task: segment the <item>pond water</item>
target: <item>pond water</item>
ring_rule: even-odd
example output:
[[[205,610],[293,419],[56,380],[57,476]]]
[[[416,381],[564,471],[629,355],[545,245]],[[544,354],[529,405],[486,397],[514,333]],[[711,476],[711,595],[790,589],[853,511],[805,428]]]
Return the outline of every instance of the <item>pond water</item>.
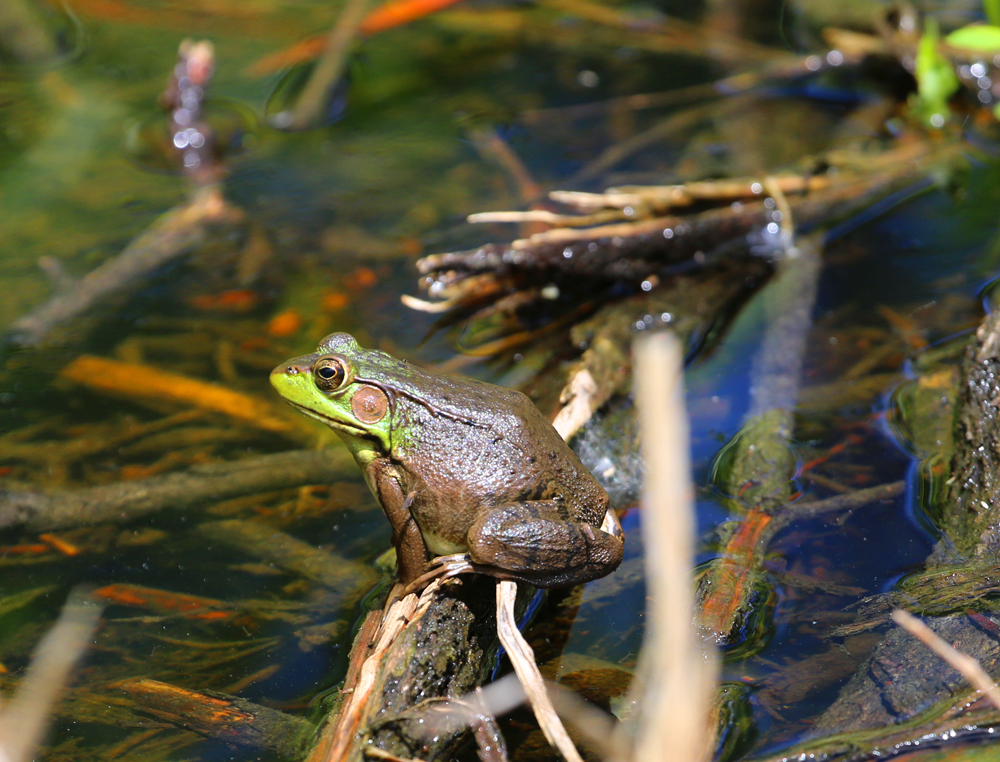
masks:
[[[350,331],[364,345],[501,384],[526,383],[537,370],[529,353],[489,361],[460,354],[456,329],[436,330],[436,316],[407,309],[398,297],[417,292],[416,257],[513,237],[512,228],[465,224],[468,213],[526,207],[524,183],[510,168],[509,150],[543,190],[675,181],[788,167],[822,147],[871,95],[847,76],[818,94],[799,87],[714,101],[714,107],[617,161],[596,162],[603,152],[665,121],[672,109],[599,109],[581,116],[549,110],[701,84],[730,72],[731,60],[676,53],[654,34],[664,12],[698,20],[710,10],[671,2],[625,8],[634,25],[600,23],[592,3],[469,3],[364,40],[350,60],[346,111],[326,127],[292,134],[271,128],[264,115],[292,88],[283,69],[261,67],[263,59],[331,26],[338,9],[307,0],[74,0],[31,8],[33,22],[56,42],[56,53],[33,63],[6,60],[0,71],[0,322],[6,328],[50,297],[55,286],[38,265],[43,257],[74,278],[109,260],[188,196],[190,179],[157,166],[140,127],[167,119],[156,105],[184,37],[212,40],[216,68],[205,109],[234,131],[223,192],[245,221],[205,240],[193,254],[166,264],[126,294],[103,301],[35,346],[6,348],[0,373],[0,488],[78,489],[156,476],[204,464],[338,442],[320,427],[285,415],[281,431],[209,413],[192,414],[179,400],[71,380],[64,371],[81,355],[99,356],[219,383],[279,411],[266,374],[279,361],[311,351],[327,332]],[[46,753],[49,759],[231,759],[231,748],[136,715],[120,681],[147,677],[192,689],[215,689],[308,717],[343,678],[353,628],[376,581],[375,561],[388,547],[390,529],[359,474],[350,464],[329,488],[279,490],[111,523],[56,531],[54,540],[17,526],[0,530],[0,688],[11,691],[71,590],[81,584],[105,591],[105,618],[66,702],[59,707]],[[795,522],[773,538],[765,564],[774,586],[773,614],[747,650],[726,657],[724,680],[755,687],[750,705],[758,734],[748,756],[792,742],[832,698],[875,642],[856,638],[850,658],[838,660],[828,635],[844,609],[921,565],[935,541],[915,497],[917,463],[884,420],[893,389],[910,374],[913,356],[975,326],[982,315],[982,294],[996,267],[997,168],[976,153],[961,192],[925,188],[836,229],[827,243],[805,361],[803,402],[796,414],[796,443],[802,464],[821,459],[796,485],[819,497],[904,479],[906,492],[842,518]],[[698,500],[699,563],[719,555],[716,528],[732,517],[711,486],[712,463],[748,413],[751,364],[765,328],[766,290],[758,292],[690,358],[686,382]],[[617,493],[628,541],[622,575],[588,585],[562,655],[553,653],[553,674],[633,667],[643,632],[640,521],[634,485]],[[337,558],[346,570],[339,591],[219,538],[219,522],[253,517]],[[210,599],[230,613],[212,620],[185,616],[180,602],[128,604],[129,585]],[[881,377],[842,399],[814,394],[881,347],[884,356],[857,378]],[[778,43],[779,13],[768,11],[744,27],[762,43]],[[814,19],[797,9],[787,32],[804,47]],[[616,467],[639,473],[627,441]],[[610,404],[628,415],[627,395]]]

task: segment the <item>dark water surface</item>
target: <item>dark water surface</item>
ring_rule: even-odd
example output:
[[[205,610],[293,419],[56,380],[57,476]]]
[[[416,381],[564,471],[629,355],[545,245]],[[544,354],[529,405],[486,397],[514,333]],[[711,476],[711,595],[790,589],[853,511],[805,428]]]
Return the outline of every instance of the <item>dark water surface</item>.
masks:
[[[192,465],[334,441],[318,429],[286,436],[206,415],[203,437],[146,438],[96,452],[69,454],[71,442],[178,413],[177,404],[106,395],[58,377],[74,356],[90,354],[141,362],[272,400],[267,367],[309,350],[329,331],[351,331],[362,342],[429,365],[455,359],[453,333],[432,331],[435,317],[405,309],[398,296],[416,291],[415,256],[510,237],[509,228],[474,229],[462,221],[469,212],[525,207],[515,183],[496,158],[476,150],[475,130],[493,128],[544,189],[683,179],[785,166],[816,148],[859,95],[842,87],[840,103],[779,92],[652,146],[580,185],[571,179],[609,146],[655,124],[670,112],[659,110],[530,123],[524,112],[702,83],[725,71],[719,64],[624,43],[620,32],[541,6],[478,3],[367,39],[352,60],[348,109],[338,123],[294,135],[269,128],[262,118],[282,73],[253,74],[254,62],[332,24],[336,9],[316,2],[204,0],[169,3],[81,0],[63,11],[39,11],[37,23],[66,43],[67,54],[36,64],[3,64],[0,79],[0,326],[7,326],[48,297],[52,287],[37,265],[40,257],[55,257],[70,276],[80,276],[118,252],[188,192],[185,177],[149,168],[123,136],[160,117],[155,106],[183,37],[210,38],[217,49],[211,99],[242,116],[244,152],[230,159],[225,195],[252,219],[269,252],[252,278],[235,275],[248,247],[242,233],[214,241],[192,257],[165,268],[129,297],[103,303],[43,346],[9,352],[0,379],[0,479],[5,483],[71,489],[168,472]],[[270,706],[305,714],[342,678],[361,595],[324,611],[324,589],[205,536],[196,529],[202,521],[262,515],[282,530],[367,571],[389,544],[388,525],[353,469],[328,491],[280,494],[56,534],[80,553],[22,549],[45,542],[17,528],[0,532],[0,687],[10,691],[28,663],[32,649],[75,585],[137,585],[231,602],[292,602],[309,623],[331,623],[330,636],[311,643],[298,633],[307,623],[276,616],[211,623],[172,613],[111,603],[69,700],[58,711],[48,759],[232,759],[230,748],[154,724],[142,727],[116,681],[148,677],[194,689],[228,690]],[[915,462],[885,423],[884,412],[918,348],[900,341],[897,316],[931,346],[972,327],[981,316],[981,293],[996,269],[997,169],[977,162],[961,195],[931,189],[841,232],[827,245],[805,366],[805,387],[827,384],[883,343],[900,343],[875,370],[898,374],[881,388],[832,407],[802,405],[795,427],[803,463],[849,441],[815,470],[845,487],[859,488],[906,479],[911,486],[899,499],[863,508],[842,521],[798,521],[776,536],[767,563],[775,582],[774,616],[753,652],[727,660],[724,679],[754,685],[758,751],[794,739],[850,675],[850,666],[824,667],[836,614],[866,594],[881,592],[922,563],[934,541],[914,499]],[[761,297],[751,299],[720,338],[691,360],[687,382],[699,506],[700,562],[718,553],[712,532],[729,515],[709,488],[712,461],[747,412],[750,365],[764,327]],[[623,583],[589,585],[558,672],[633,667],[641,641],[644,601],[637,509],[623,519],[628,536]],[[516,363],[461,363],[462,371],[500,383],[526,375]],[[830,582],[825,589],[790,583],[793,578]],[[819,498],[834,492],[801,482]],[[291,331],[275,320],[291,313]]]

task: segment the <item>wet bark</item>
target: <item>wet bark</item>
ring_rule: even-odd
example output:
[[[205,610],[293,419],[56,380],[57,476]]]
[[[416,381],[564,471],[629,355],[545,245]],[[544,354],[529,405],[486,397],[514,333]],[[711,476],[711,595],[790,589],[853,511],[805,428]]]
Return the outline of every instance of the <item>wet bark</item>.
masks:
[[[418,598],[414,595],[395,601],[383,611],[370,612],[356,637],[338,711],[329,718],[306,762],[362,761],[365,757],[365,749],[374,747],[406,759],[416,758],[427,761],[451,759],[469,733],[469,725],[448,707],[488,679],[495,665],[498,645],[494,588],[497,581],[480,574],[461,578],[461,584],[432,585]]]
[[[41,491],[37,490],[0,489],[0,528],[22,525],[32,530],[45,530],[111,521],[127,521],[163,509],[189,509],[202,503],[303,485],[330,483],[354,466],[347,453],[338,448],[330,451],[295,451],[195,467],[184,472],[76,490]]]
[[[996,559],[1000,550],[1000,313],[995,312],[984,320],[977,332],[977,340],[967,351],[962,370],[955,433],[956,450],[952,462],[952,474],[945,504],[948,508],[943,528],[960,555]]]

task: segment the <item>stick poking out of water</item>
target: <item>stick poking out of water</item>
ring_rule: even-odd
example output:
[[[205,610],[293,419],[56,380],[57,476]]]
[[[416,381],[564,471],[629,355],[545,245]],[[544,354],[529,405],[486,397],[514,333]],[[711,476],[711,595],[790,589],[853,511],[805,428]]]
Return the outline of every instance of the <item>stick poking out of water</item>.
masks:
[[[35,652],[27,676],[21,683],[13,698],[0,713],[0,762],[26,762],[34,757],[37,747],[41,742],[52,708],[67,682],[70,672],[85,651],[100,615],[100,606],[84,594],[79,592],[72,594],[56,624],[41,641]]]
[[[568,762],[583,762],[555,711],[535,661],[534,654],[530,646],[518,630],[514,610],[517,587],[516,582],[505,580],[499,582],[496,589],[498,634],[524,690],[541,729],[549,743],[558,750]]]
[[[667,748],[674,762],[698,762],[708,758],[711,736],[708,725],[711,697],[716,684],[717,664],[705,649],[693,625],[694,602],[692,581],[694,528],[693,486],[690,478],[689,437],[683,392],[683,351],[674,335],[663,332],[637,338],[634,350],[636,394],[646,471],[642,509],[644,555],[647,585],[646,633],[629,699],[637,714],[621,728],[620,734],[631,731],[632,739],[622,738],[620,746],[631,746],[630,760],[660,759]]]
[[[919,619],[906,611],[898,609],[892,612],[893,621],[919,640],[965,678],[971,685],[982,693],[996,708],[1000,710],[1000,690],[992,678],[975,658],[956,649],[941,638]]]

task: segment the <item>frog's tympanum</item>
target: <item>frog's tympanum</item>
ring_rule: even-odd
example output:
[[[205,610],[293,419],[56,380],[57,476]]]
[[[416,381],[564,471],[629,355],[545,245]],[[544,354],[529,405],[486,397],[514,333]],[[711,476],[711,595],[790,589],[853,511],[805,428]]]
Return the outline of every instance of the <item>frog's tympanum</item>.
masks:
[[[291,360],[272,371],[271,382],[287,403],[334,428],[349,448],[392,525],[401,581],[410,584],[430,568],[432,576],[474,571],[545,587],[573,585],[604,576],[620,565],[624,548],[614,512],[607,513],[608,496],[534,404],[519,392],[460,377],[437,375],[395,359],[383,352],[362,349],[350,335],[339,333],[324,338],[316,353]],[[608,513],[610,533],[600,529]]]

